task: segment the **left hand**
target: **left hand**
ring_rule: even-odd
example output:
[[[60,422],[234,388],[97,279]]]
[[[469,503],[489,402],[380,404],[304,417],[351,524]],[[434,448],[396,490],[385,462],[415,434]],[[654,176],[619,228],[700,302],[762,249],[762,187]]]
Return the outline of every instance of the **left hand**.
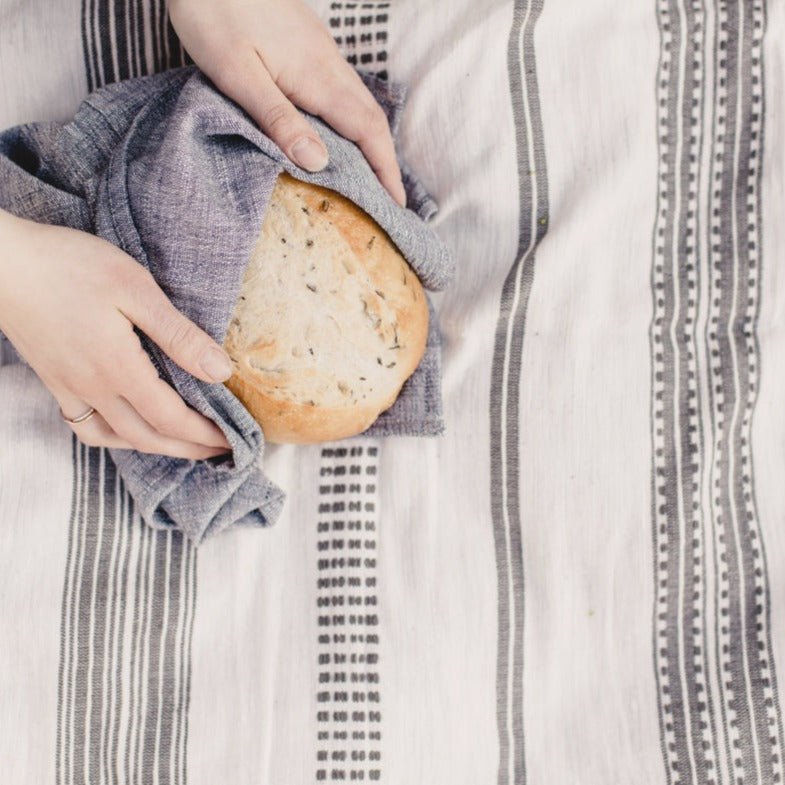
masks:
[[[294,107],[320,117],[344,137],[357,143],[381,182],[399,204],[405,205],[405,194],[387,118],[356,72],[341,55],[328,30],[302,0],[169,0],[170,19],[184,46],[195,62],[220,90],[240,105],[295,164],[310,171],[319,171],[327,165],[328,153],[317,133]]]

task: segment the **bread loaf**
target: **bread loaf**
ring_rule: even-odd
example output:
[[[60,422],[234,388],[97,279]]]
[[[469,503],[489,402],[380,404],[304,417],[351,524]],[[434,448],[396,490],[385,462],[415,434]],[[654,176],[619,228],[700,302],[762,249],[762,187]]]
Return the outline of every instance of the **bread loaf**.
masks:
[[[428,329],[428,309],[425,294],[416,275],[381,228],[357,206],[335,192],[281,174],[276,184],[256,247],[249,262],[224,344],[235,370],[226,384],[261,425],[266,440],[276,443],[313,443],[344,438],[365,431],[396,399],[404,382],[413,372],[424,354]]]

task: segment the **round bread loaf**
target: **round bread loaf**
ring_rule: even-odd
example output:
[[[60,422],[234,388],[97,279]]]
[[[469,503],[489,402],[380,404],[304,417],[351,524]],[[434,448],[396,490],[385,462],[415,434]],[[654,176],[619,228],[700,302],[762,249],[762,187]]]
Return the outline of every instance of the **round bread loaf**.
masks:
[[[234,365],[234,373],[226,384],[261,425],[266,440],[275,443],[313,443],[344,438],[364,431],[394,403],[404,382],[413,372],[424,354],[428,330],[428,306],[420,281],[383,230],[364,211],[337,193],[281,174],[277,180],[255,250],[250,258],[224,345]]]

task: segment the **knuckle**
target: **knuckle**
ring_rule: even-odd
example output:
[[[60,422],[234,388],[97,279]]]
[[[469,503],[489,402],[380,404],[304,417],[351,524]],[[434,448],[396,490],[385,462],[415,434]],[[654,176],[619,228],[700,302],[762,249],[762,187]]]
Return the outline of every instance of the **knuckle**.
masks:
[[[271,135],[281,136],[292,130],[294,125],[294,120],[291,107],[282,102],[273,105],[264,110],[262,117],[263,122],[266,129]]]
[[[135,261],[131,263],[119,264],[116,269],[115,274],[117,280],[116,283],[124,288],[131,296],[135,296],[141,300],[149,295],[150,286],[155,284],[152,274],[142,265]]]
[[[164,334],[166,337],[166,346],[162,347],[169,352],[180,353],[190,348],[195,341],[197,337],[196,331],[190,322],[178,316],[168,316],[168,323],[164,325]]]
[[[388,132],[388,124],[386,116],[379,105],[374,102],[366,105],[360,116],[363,127],[369,133],[374,134]]]
[[[179,419],[168,413],[157,413],[150,417],[150,425],[158,432],[167,436],[173,436],[177,435],[179,428]]]
[[[109,363],[97,362],[74,371],[69,381],[72,389],[82,398],[93,396],[113,387],[113,382],[118,372],[116,367]]]

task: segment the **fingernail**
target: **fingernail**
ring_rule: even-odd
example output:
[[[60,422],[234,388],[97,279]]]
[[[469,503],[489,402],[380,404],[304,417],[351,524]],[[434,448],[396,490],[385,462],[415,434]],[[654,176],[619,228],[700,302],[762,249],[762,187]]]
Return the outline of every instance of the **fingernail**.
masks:
[[[200,366],[205,373],[215,382],[222,382],[229,378],[232,374],[232,366],[229,357],[221,350],[215,347],[209,347],[202,355],[200,362]]]
[[[324,169],[328,162],[328,155],[326,150],[319,144],[311,138],[305,137],[296,142],[292,148],[291,155],[292,159],[302,168],[314,172]]]

